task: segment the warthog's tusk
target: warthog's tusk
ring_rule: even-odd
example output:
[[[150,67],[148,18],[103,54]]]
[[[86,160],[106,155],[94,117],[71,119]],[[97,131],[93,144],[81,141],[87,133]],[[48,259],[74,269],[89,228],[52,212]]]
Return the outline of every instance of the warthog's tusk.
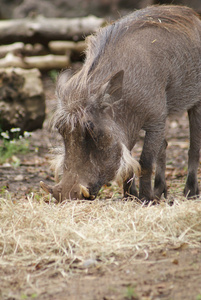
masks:
[[[51,187],[43,182],[44,181],[40,181],[40,186],[47,194],[51,193],[49,194],[53,194],[53,191]]]
[[[84,186],[80,184],[79,187],[80,185],[80,191],[81,195],[82,195],[86,198],[90,198],[90,194],[88,188],[87,188]]]

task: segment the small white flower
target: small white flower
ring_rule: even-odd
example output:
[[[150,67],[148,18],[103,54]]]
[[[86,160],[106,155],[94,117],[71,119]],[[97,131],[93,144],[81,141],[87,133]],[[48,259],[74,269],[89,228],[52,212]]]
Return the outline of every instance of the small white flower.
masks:
[[[20,132],[22,130],[19,128],[11,128],[10,131],[10,132],[14,133],[12,132]]]
[[[7,132],[2,132],[1,135],[4,139],[10,139],[8,132],[6,131]]]
[[[30,137],[31,134],[29,132],[25,131],[24,132],[24,137],[26,138]]]

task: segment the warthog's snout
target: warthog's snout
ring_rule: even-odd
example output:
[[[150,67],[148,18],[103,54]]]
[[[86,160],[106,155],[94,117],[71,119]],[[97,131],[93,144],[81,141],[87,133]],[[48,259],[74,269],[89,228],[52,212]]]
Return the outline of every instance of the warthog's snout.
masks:
[[[60,183],[52,187],[42,181],[40,181],[40,187],[48,194],[52,194],[53,196],[58,202],[62,202],[63,200],[70,199],[75,200],[79,199],[94,200],[96,196],[91,194],[88,188],[80,184],[74,187],[69,191],[65,191],[65,188],[62,188],[61,184]]]

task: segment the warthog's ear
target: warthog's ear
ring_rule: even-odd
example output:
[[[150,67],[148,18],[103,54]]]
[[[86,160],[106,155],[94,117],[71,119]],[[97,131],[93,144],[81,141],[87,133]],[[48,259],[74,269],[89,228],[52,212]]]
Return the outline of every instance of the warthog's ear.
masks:
[[[119,100],[122,98],[122,91],[123,81],[124,71],[122,70],[112,76],[106,84],[104,84],[103,89],[103,105],[108,103],[110,105]],[[107,96],[109,95],[110,97]]]

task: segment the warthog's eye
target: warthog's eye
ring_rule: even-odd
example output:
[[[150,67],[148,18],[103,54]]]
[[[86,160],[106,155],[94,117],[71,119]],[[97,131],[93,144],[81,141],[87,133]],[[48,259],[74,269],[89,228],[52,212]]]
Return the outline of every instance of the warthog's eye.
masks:
[[[107,138],[105,132],[104,128],[99,127],[98,124],[95,123],[95,124],[91,121],[87,121],[85,124],[84,140],[86,145],[87,149],[89,149],[97,151],[97,150],[101,150],[101,151],[107,147],[109,142],[108,137]]]
[[[89,120],[89,122],[88,120],[85,124],[86,129],[90,132],[93,132],[95,127],[94,123],[93,122]]]
[[[88,120],[85,124],[85,132],[86,138],[92,138],[94,141],[95,143],[97,140],[97,134],[95,128],[95,126],[93,122],[89,120],[89,122]]]

